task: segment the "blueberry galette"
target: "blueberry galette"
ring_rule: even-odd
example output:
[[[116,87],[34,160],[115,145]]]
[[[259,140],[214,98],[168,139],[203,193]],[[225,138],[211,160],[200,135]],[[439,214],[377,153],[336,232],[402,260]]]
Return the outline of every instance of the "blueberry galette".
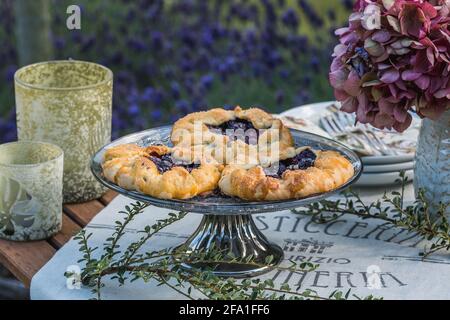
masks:
[[[187,199],[199,195],[206,194],[215,190],[220,177],[223,166],[209,163],[200,159],[191,159],[187,161],[183,154],[180,150],[175,150],[165,146],[151,146],[144,148],[139,147],[135,145],[120,145],[106,151],[103,166],[103,173],[106,179],[128,190],[135,190],[158,198],[169,199]]]
[[[308,147],[295,148],[294,141],[289,130],[277,119],[257,108],[243,110],[238,106],[234,110],[214,109],[190,114],[175,123],[171,132],[172,148],[163,145],[145,147],[129,144],[116,146],[104,152],[103,173],[106,179],[128,190],[135,190],[158,198],[171,199],[187,199],[200,195],[207,195],[216,190],[227,196],[233,196],[252,201],[270,201],[300,198],[333,190],[345,184],[354,174],[354,169],[350,161],[337,152],[314,150]]]
[[[257,164],[275,156],[282,156],[291,152],[294,142],[289,129],[280,121],[259,108],[252,108],[245,110],[237,107],[233,110],[226,110],[218,108],[203,112],[192,113],[175,122],[171,135],[171,140],[175,146],[186,147],[195,146],[198,151],[210,155],[220,163],[227,164]]]
[[[292,157],[280,160],[278,163],[274,163],[269,167],[256,166],[249,169],[243,168],[242,166],[230,165],[223,170],[219,185],[221,191],[226,195],[233,196],[252,201],[269,201],[293,199],[330,191],[339,187],[349,180],[354,175],[354,169],[351,163],[344,157],[338,153],[333,151],[317,151],[307,148],[299,148]]]

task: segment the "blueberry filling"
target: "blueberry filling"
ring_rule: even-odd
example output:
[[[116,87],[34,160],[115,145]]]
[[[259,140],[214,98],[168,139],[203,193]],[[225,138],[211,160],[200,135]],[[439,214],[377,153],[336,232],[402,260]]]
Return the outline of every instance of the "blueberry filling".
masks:
[[[265,169],[265,172],[268,176],[280,178],[285,171],[290,170],[304,170],[314,165],[316,157],[315,153],[309,149],[305,149],[305,150],[296,155],[295,157],[280,161],[278,164],[278,167],[275,165]],[[273,172],[278,169],[275,173]]]
[[[208,125],[208,127],[211,131],[219,133],[223,135],[229,136],[233,141],[238,139],[243,141],[249,144],[257,144],[258,142],[259,133],[257,129],[253,125],[250,121],[239,119],[235,119],[237,120],[232,120],[225,122],[219,126],[212,126]]]
[[[200,167],[200,164],[188,164],[179,162],[174,159],[171,155],[167,154],[162,156],[157,156],[153,155],[149,156],[149,159],[155,164],[161,174],[168,171],[175,167],[179,166],[184,168],[189,172]]]

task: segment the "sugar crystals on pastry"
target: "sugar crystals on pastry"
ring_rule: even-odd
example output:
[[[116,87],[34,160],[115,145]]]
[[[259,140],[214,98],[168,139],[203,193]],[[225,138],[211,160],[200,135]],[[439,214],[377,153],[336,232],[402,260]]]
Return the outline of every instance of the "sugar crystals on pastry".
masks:
[[[143,148],[137,146],[127,145],[120,145],[106,151],[105,156],[105,160],[102,166],[104,175],[106,179],[128,190],[135,190],[158,198],[169,199],[188,199],[203,194],[214,191],[220,178],[222,166],[202,159],[198,162],[186,161],[186,155],[192,156],[191,152],[183,152],[179,149],[174,149],[164,146],[151,146]]]
[[[237,106],[234,110],[226,110],[218,108],[203,112],[192,113],[180,119],[174,124],[171,135],[171,139],[175,146],[201,146],[204,152],[211,154],[218,161],[224,164],[243,164],[238,157],[245,155],[244,160],[249,162],[254,165],[259,161],[260,154],[267,155],[265,154],[275,153],[268,150],[277,149],[277,156],[286,154],[293,148],[294,142],[289,129],[284,126],[281,120],[275,118],[261,109],[256,108],[252,108],[244,110]]]
[[[234,110],[214,109],[204,112],[192,113],[177,121],[173,127],[171,137],[174,147],[159,145],[146,147],[130,144],[116,146],[106,151],[102,165],[104,177],[123,188],[140,192],[154,197],[168,199],[186,199],[220,190],[223,194],[251,201],[271,201],[301,198],[334,190],[347,182],[354,174],[353,164],[339,152],[314,150],[308,147],[295,148],[293,139],[289,130],[277,119],[257,108],[244,110],[237,106]]]
[[[349,160],[337,152],[333,151],[318,151],[307,148],[298,148],[294,156],[279,161],[278,165],[270,167],[255,166],[249,169],[236,165],[230,165],[225,168],[220,179],[219,186],[222,192],[229,196],[234,196],[251,201],[271,201],[301,198],[320,193],[331,191],[345,184],[354,175],[354,170],[353,166]]]

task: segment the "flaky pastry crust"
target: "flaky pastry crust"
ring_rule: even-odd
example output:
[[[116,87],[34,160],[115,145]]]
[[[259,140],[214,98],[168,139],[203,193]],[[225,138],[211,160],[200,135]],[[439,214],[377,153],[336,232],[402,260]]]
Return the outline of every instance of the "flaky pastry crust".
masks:
[[[354,174],[354,168],[350,161],[336,151],[314,151],[317,157],[313,166],[303,170],[288,170],[283,173],[281,178],[270,177],[266,175],[264,169],[260,166],[256,166],[249,169],[242,168],[241,166],[229,165],[223,171],[222,176],[219,182],[219,187],[224,194],[231,196],[235,196],[245,200],[254,201],[272,201],[303,198],[315,194],[331,191],[345,184]],[[300,147],[299,151],[305,149]]]
[[[245,155],[246,158],[250,158],[250,163],[264,161],[262,158],[272,157],[272,150],[276,150],[277,155],[283,156],[290,153],[294,150],[294,141],[288,128],[284,126],[281,120],[275,118],[259,108],[252,108],[244,110],[238,106],[233,110],[228,110],[217,108],[207,111],[192,113],[175,122],[171,135],[171,140],[175,146],[186,148],[201,145],[202,151],[212,155],[219,163],[228,164],[242,164],[241,160],[235,159],[239,156]],[[258,145],[250,145],[239,140],[233,140],[226,136],[210,130],[207,126],[219,126],[228,121],[238,119],[246,120],[252,123],[256,130],[262,130],[258,140]]]
[[[294,142],[289,130],[280,121],[258,108],[243,110],[238,106],[234,110],[214,109],[209,111],[190,114],[176,122],[171,133],[171,138],[174,144],[172,148],[163,145],[143,147],[133,144],[128,144],[116,146],[106,151],[102,165],[104,178],[128,190],[135,190],[154,197],[165,199],[187,199],[200,195],[205,195],[219,188],[225,195],[238,197],[250,201],[271,201],[296,199],[333,190],[345,184],[354,174],[353,164],[340,153],[333,151],[316,151],[306,147],[294,149]],[[254,128],[261,129],[256,145],[248,144],[240,139],[234,140],[219,131],[210,130],[209,126],[219,127],[225,122],[241,119],[251,122]],[[285,160],[274,176],[267,175],[265,168],[281,160]],[[231,126],[238,127],[243,124],[235,121],[221,128]],[[278,133],[275,137],[270,135],[272,129]],[[184,165],[199,162],[200,166]],[[195,121],[200,121],[200,130],[196,130],[199,124]],[[243,127],[250,128],[245,122]],[[310,155],[301,154],[304,151]],[[167,166],[164,161],[169,161]],[[281,173],[285,168],[289,169]]]
[[[201,163],[199,167],[191,170],[190,172],[182,166],[176,166],[165,172],[160,172],[157,166],[151,159],[152,156],[156,157],[168,154],[173,154],[173,149],[165,146],[151,146],[144,148],[134,145],[127,145],[115,146],[105,152],[103,167],[103,173],[106,179],[128,190],[135,190],[162,199],[187,199],[216,190],[223,166],[215,164],[205,163]]]

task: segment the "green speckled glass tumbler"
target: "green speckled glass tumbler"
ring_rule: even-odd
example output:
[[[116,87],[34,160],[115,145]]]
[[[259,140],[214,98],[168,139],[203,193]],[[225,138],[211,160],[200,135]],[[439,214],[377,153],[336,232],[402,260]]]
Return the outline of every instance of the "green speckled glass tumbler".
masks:
[[[15,73],[15,84],[18,136],[19,140],[47,141],[62,147],[65,155],[64,168],[64,203],[76,203],[92,200],[100,197],[107,190],[96,181],[90,170],[90,159],[95,152],[111,140],[112,97],[113,75],[109,69],[97,64],[88,62],[68,60],[69,61],[54,61],[38,63],[21,68]]]
[[[22,141],[0,145],[0,238],[17,241],[42,240],[50,237],[59,231],[62,225],[62,200],[63,178],[63,150],[55,145],[47,143]]]

